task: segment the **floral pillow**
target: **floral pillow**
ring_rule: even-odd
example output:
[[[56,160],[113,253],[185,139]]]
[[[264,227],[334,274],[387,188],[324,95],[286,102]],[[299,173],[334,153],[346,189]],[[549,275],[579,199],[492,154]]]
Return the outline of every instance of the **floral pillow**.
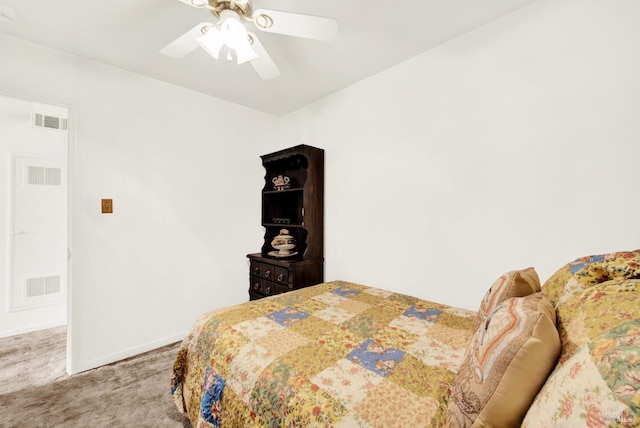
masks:
[[[640,280],[615,279],[581,289],[574,287],[573,294],[566,293],[557,306],[557,318],[562,347],[559,363],[531,406],[523,422],[523,427],[568,426],[604,427],[609,426],[640,426]]]
[[[451,428],[478,426],[491,426],[502,427],[519,426],[529,407],[555,365],[560,351],[560,342],[555,325],[556,318],[554,309],[549,299],[540,292],[528,296],[507,299],[491,313],[486,323],[476,330],[452,386],[447,412],[447,426]]]
[[[481,301],[476,322],[476,329],[481,324],[486,322],[491,313],[503,302],[508,299],[514,297],[523,297],[541,291],[539,278],[534,268],[530,267],[525,269],[512,271],[505,273],[496,280],[488,290]]]
[[[627,279],[640,278],[640,250],[636,250],[581,257],[563,266],[547,280],[542,288],[544,292],[556,306],[563,300],[570,298],[573,294],[582,292],[585,288],[614,279]]]

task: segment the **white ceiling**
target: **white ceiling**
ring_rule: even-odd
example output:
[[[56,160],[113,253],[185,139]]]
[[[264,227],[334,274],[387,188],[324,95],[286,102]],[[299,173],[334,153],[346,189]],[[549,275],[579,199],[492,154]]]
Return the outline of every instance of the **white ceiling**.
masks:
[[[16,18],[12,21],[0,21],[0,32],[174,84],[238,104],[279,116],[292,111],[419,54],[435,46],[525,6],[535,0],[413,0],[399,1],[367,0],[253,0],[253,7],[332,17],[338,20],[339,36],[329,43],[255,31],[281,71],[281,76],[269,81],[261,80],[249,63],[239,65],[222,60],[216,61],[200,48],[182,59],[167,58],[157,51],[200,22],[216,22],[208,10],[194,8],[174,0],[0,0],[4,4],[15,10]]]

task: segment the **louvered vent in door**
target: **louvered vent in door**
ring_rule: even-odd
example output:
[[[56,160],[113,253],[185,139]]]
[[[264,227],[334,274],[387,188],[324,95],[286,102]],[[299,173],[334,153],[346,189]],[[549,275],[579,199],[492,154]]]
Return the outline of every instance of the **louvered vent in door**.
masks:
[[[29,298],[45,296],[60,293],[60,275],[56,276],[52,276],[26,279],[25,284],[25,296]]]
[[[61,186],[61,172],[60,168],[53,168],[37,166],[28,166],[28,178],[27,183],[34,185],[46,185]]]
[[[67,118],[52,116],[44,114],[39,113],[35,113],[33,117],[34,117],[34,125],[37,127],[67,131],[68,129],[68,120]]]

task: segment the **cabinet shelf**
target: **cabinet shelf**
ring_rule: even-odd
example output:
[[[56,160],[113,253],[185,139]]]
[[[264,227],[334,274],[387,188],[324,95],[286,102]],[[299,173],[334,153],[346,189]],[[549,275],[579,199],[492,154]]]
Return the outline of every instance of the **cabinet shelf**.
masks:
[[[267,190],[263,191],[263,195],[268,195],[283,194],[290,193],[303,192],[304,188],[288,188],[290,189],[276,190]]]
[[[284,229],[299,228],[303,228],[304,224],[284,223],[263,223],[262,226],[265,227],[275,227]]]

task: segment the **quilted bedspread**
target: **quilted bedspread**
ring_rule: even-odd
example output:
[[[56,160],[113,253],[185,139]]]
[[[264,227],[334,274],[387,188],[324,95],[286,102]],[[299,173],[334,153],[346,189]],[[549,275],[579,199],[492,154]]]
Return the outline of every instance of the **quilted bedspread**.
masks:
[[[384,290],[346,282],[335,281],[206,313],[197,320],[182,344],[175,361],[171,387],[174,400],[181,411],[186,412],[194,427],[426,427],[443,426],[448,402],[448,389],[462,360],[473,331],[476,313]]]

